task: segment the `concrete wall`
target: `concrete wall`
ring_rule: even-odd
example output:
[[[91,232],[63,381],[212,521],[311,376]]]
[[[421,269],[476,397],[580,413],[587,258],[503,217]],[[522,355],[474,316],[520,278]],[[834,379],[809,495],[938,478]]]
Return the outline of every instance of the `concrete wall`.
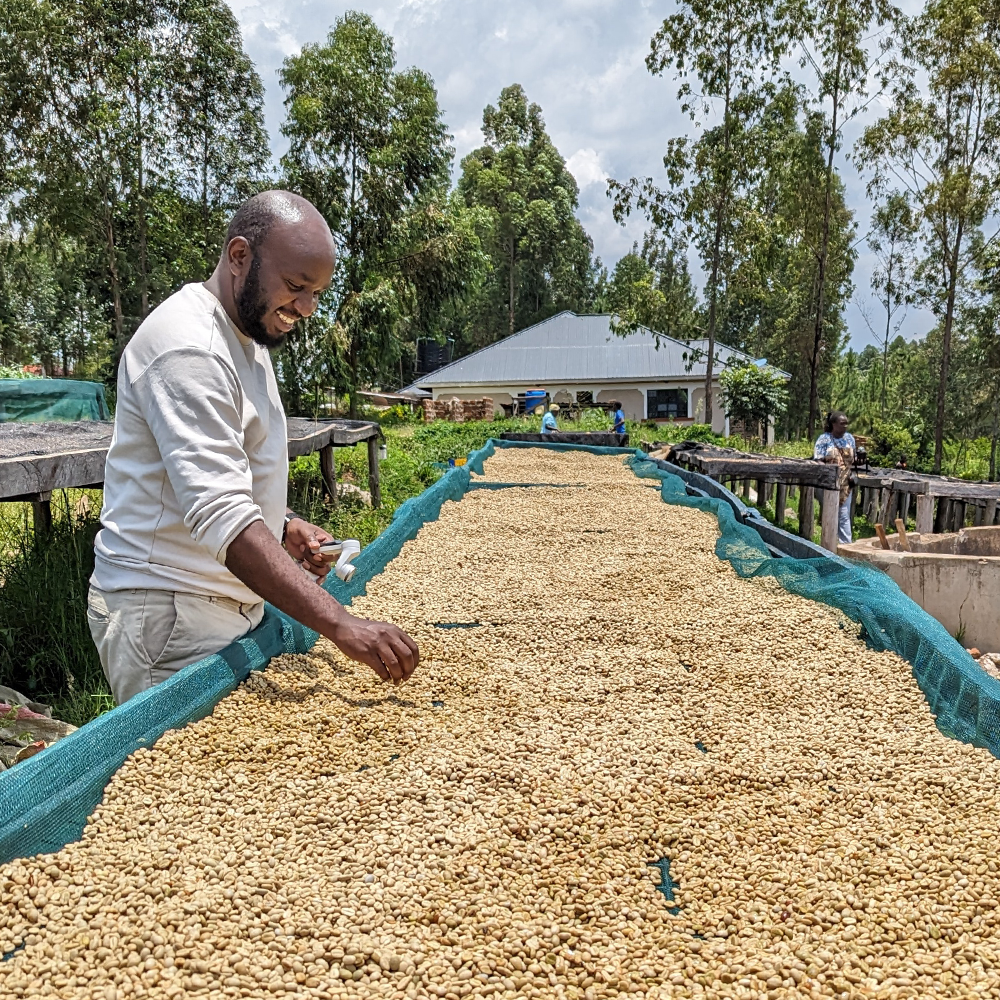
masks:
[[[874,565],[888,574],[909,597],[940,622],[954,636],[962,635],[962,643],[967,647],[975,646],[984,652],[1000,652],[1000,619],[997,596],[1000,592],[1000,557],[984,557],[980,555],[946,555],[922,552],[904,552],[897,549],[882,550],[877,539],[866,539],[837,548],[840,555]],[[968,532],[996,531],[1000,534],[1000,528],[972,528]],[[897,544],[898,536],[889,535],[890,543]],[[910,536],[919,543],[919,536]]]
[[[606,389],[600,391],[595,397],[595,403],[606,403],[616,399],[621,403],[626,419],[631,420],[644,420],[645,408],[645,395],[640,389]]]
[[[694,414],[693,408],[696,399],[704,395],[696,380],[678,380],[656,382],[612,383],[591,382],[587,383],[551,383],[526,386],[515,386],[507,384],[485,385],[473,388],[464,386],[433,388],[433,399],[480,399],[484,397],[493,397],[498,410],[502,404],[509,405],[514,396],[521,395],[529,388],[545,389],[560,406],[575,404],[577,392],[591,392],[596,402],[617,399],[621,400],[627,418],[631,420],[646,420],[646,390],[685,388],[688,392],[690,414]],[[721,390],[716,386],[715,428],[718,433],[724,433],[725,419],[721,409]]]

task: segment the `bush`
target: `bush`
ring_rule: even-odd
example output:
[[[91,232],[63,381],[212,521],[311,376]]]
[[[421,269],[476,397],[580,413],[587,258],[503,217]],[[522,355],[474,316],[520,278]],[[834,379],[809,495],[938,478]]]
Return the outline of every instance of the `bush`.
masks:
[[[890,422],[875,422],[867,438],[868,461],[873,465],[883,468],[892,468],[901,460],[906,459],[909,468],[914,468],[918,450],[918,445],[907,428]]]

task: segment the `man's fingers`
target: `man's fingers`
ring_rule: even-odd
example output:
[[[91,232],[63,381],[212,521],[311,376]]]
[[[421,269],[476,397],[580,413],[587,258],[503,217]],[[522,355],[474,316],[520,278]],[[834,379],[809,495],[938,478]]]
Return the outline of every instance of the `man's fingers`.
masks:
[[[409,678],[415,669],[417,656],[414,651],[405,641],[405,633],[400,632],[390,637],[390,643],[398,659],[401,669],[401,681]]]
[[[396,652],[388,641],[384,637],[379,646],[378,654],[389,673],[393,681],[399,682],[404,679],[404,669],[400,662]]]
[[[415,668],[419,663],[419,648],[416,642],[404,631],[400,629],[398,632],[401,639],[407,646],[413,654],[413,667]]]
[[[366,658],[368,664],[383,681],[389,681],[392,679],[384,664],[376,652]]]

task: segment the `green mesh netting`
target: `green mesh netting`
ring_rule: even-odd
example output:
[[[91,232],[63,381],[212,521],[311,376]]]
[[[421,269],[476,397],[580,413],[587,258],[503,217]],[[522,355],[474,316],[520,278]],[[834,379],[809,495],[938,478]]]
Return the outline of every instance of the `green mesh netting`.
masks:
[[[0,422],[31,422],[105,420],[111,419],[105,396],[102,384],[82,380],[46,379],[0,379]]]
[[[790,591],[838,608],[863,626],[866,638],[876,648],[893,650],[909,661],[942,731],[1000,756],[1000,683],[985,675],[943,627],[911,601],[885,574],[831,557],[811,559],[774,559],[754,530],[739,522],[726,501],[687,495],[683,480],[660,468],[639,450],[610,447],[492,441],[396,511],[392,524],[355,559],[357,571],[348,585],[331,575],[326,586],[339,601],[348,605],[424,525],[438,517],[444,502],[460,500],[470,487],[472,473],[482,475],[484,462],[499,448],[534,447],[626,456],[635,474],[661,481],[661,497],[668,503],[696,507],[716,515],[719,523],[718,556],[731,562],[741,577],[772,575]],[[78,837],[112,775],[138,747],[152,745],[167,729],[180,727],[206,715],[254,669],[262,669],[271,657],[285,652],[306,652],[318,636],[269,606],[263,621],[252,633],[94,721],[35,757],[0,775],[0,861],[56,850]]]
[[[926,697],[939,729],[945,734],[983,748],[1000,758],[1000,683],[986,674],[941,624],[905,595],[894,581],[881,571],[849,562],[835,556],[809,559],[772,558],[759,535],[750,527],[737,521],[731,508],[723,500],[687,496],[683,480],[659,468],[638,450],[629,462],[638,476],[661,480],[661,495],[667,503],[695,507],[716,515],[721,533],[716,544],[716,555],[730,562],[741,577],[772,576],[792,593],[838,608],[849,618],[863,626],[865,640],[875,649],[893,651],[911,663],[914,677]]]
[[[180,727],[205,716],[254,669],[262,669],[274,655],[308,652],[318,635],[269,606],[259,627],[218,653],[188,666],[165,682],[134,697],[39,754],[0,775],[0,862],[57,850],[80,837],[87,817],[99,802],[108,781],[128,756],[141,746],[151,746],[166,730]],[[355,559],[356,573],[347,585],[330,573],[325,586],[342,604],[349,604],[419,530],[424,523],[437,519],[444,501],[461,499],[468,487],[471,476],[465,467],[458,467],[395,512],[392,524]]]

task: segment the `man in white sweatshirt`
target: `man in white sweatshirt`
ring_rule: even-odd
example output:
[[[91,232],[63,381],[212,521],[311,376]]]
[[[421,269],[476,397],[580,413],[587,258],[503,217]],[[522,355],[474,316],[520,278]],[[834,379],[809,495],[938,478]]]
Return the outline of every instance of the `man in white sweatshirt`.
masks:
[[[268,191],[245,202],[230,224],[222,257],[208,282],[188,284],[157,307],[140,326],[121,356],[114,433],[107,461],[102,519],[88,604],[88,622],[116,701],[120,703],[247,633],[261,621],[265,600],[332,640],[345,654],[372,667],[381,678],[398,682],[408,678],[420,660],[415,642],[397,626],[353,617],[303,570],[304,565],[322,580],[330,565],[317,549],[332,536],[289,511],[286,504],[288,470],[286,424],[269,353],[280,346],[298,321],[312,314],[335,269],[335,244],[325,220],[307,200],[285,191]]]

